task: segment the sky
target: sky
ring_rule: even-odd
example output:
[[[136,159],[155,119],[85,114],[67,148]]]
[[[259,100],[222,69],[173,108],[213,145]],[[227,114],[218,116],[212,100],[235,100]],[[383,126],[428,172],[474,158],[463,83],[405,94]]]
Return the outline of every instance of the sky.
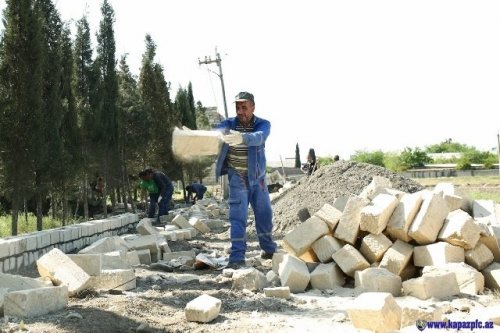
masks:
[[[139,74],[145,34],[150,33],[157,46],[157,60],[164,68],[166,79],[171,83],[172,99],[179,86],[185,87],[192,81],[195,99],[205,106],[215,106],[224,114],[222,91],[216,64],[199,66],[198,58],[215,57],[215,47],[221,56],[229,116],[235,116],[233,100],[238,91],[249,91],[255,95],[255,115],[271,121],[271,134],[266,143],[267,158],[272,161],[294,157],[297,142],[304,162],[309,148],[314,148],[318,156],[338,155],[345,160],[357,151],[399,151],[406,147],[425,147],[448,139],[484,150],[495,149],[500,125],[500,1],[422,0],[367,1],[297,0],[250,1],[232,0],[109,0],[116,13],[115,31],[117,59],[126,52],[132,72]],[[54,0],[62,18],[72,25],[86,13],[90,22],[94,41],[100,18],[101,0]],[[0,8],[5,8],[5,0],[0,0]]]

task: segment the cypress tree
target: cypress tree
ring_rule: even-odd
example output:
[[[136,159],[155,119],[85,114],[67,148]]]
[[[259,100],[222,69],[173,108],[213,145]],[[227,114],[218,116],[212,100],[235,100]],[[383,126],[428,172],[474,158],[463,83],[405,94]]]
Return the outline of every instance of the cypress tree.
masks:
[[[295,152],[295,168],[301,168],[301,164],[299,148],[298,142],[296,145]]]
[[[0,136],[1,154],[7,191],[12,201],[12,235],[17,235],[18,212],[22,201],[30,192],[32,178],[31,176],[34,170],[33,159],[33,140],[30,134],[36,132],[36,119],[41,112],[43,87],[42,82],[42,45],[41,22],[40,17],[34,7],[32,0],[7,0],[4,15],[4,21],[5,29],[2,42],[2,61],[0,65],[0,100]]]
[[[192,84],[193,83],[189,82],[187,90],[187,97],[189,116],[189,122],[190,126],[187,126],[192,129],[197,129],[196,120],[196,110],[193,93]]]

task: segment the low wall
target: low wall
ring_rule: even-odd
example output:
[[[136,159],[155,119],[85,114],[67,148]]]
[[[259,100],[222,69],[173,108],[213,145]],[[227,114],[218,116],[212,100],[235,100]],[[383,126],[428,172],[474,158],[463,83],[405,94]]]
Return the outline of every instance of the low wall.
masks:
[[[410,170],[401,173],[404,177],[413,178],[426,178],[449,177],[453,177],[476,176],[498,176],[500,172],[496,169],[480,170],[458,170],[451,168],[449,169],[430,169]]]
[[[60,228],[45,230],[38,232],[0,239],[0,272],[8,272],[31,264],[43,255],[54,248],[57,248],[66,253],[77,251],[89,245],[102,238],[126,233],[130,229],[134,229],[139,220],[138,214],[126,213],[125,214],[117,215],[105,219],[89,221],[77,224],[65,226]]]

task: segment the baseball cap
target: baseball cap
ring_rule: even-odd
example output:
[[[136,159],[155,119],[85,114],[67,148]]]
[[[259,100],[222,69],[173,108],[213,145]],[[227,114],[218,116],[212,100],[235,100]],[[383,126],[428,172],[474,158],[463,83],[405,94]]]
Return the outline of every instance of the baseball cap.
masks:
[[[245,92],[239,92],[235,97],[235,102],[250,101],[253,103],[254,103],[254,98],[253,94],[252,94],[248,92],[244,91]]]

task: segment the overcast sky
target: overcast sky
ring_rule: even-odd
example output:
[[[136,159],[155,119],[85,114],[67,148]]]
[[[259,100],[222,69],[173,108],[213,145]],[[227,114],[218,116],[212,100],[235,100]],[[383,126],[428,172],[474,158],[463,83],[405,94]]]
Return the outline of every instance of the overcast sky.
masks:
[[[215,46],[220,51],[230,117],[235,114],[232,100],[238,91],[245,90],[255,94],[256,115],[272,121],[272,131],[266,145],[268,160],[294,156],[295,144],[299,143],[303,161],[309,148],[314,148],[319,156],[338,155],[346,159],[357,150],[400,150],[407,146],[420,148],[449,139],[485,150],[496,147],[497,133],[500,127],[500,1],[423,0],[415,1],[312,1],[278,0],[269,1],[207,0],[110,0],[116,14],[115,34],[117,43],[117,59],[124,53],[128,53],[131,70],[138,75],[146,32],[150,33],[157,44],[157,61],[164,66],[167,81],[171,81],[173,96],[179,87],[192,82],[196,100],[200,100],[205,106],[217,106],[223,115],[224,111],[219,77],[207,70],[219,71],[215,65],[198,66],[198,57],[215,56]],[[101,0],[57,0],[56,4],[64,20],[77,20],[87,13],[94,36],[98,28]],[[0,6],[5,8],[5,1],[0,1]]]

